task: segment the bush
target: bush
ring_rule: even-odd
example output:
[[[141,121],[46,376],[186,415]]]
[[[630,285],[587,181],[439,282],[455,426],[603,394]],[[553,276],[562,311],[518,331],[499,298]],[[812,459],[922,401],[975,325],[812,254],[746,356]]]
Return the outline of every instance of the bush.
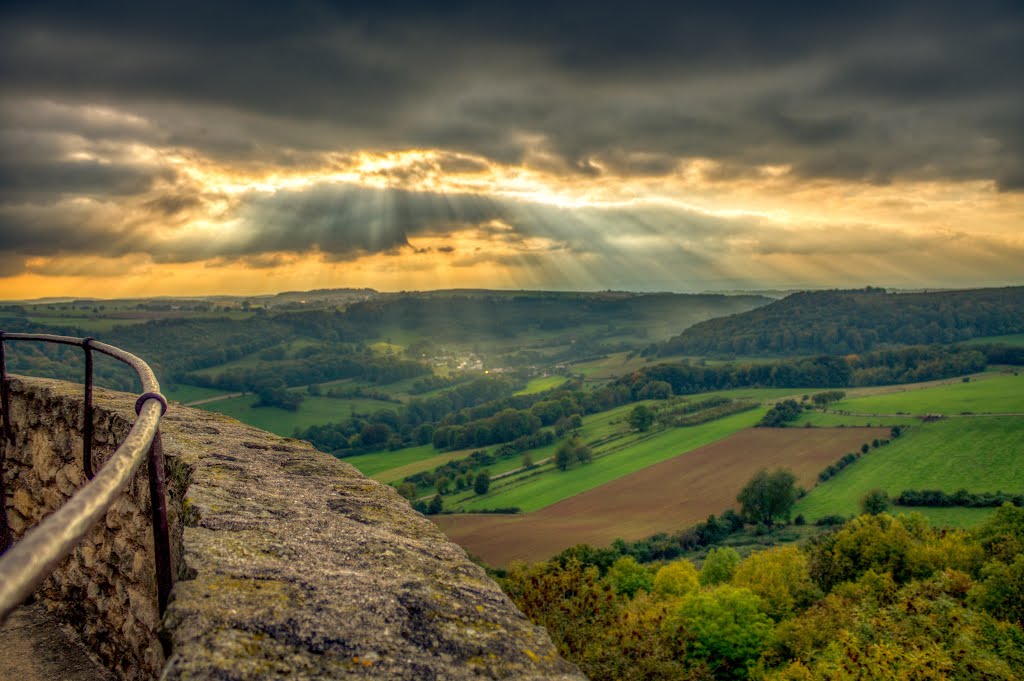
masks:
[[[746,678],[748,668],[769,645],[773,637],[773,623],[762,611],[761,599],[748,590],[727,585],[721,585],[713,588],[692,593],[683,599],[682,603],[669,614],[662,627],[662,634],[671,646],[676,646],[681,638],[687,639],[687,655],[690,659],[705,661],[719,667],[716,676],[727,678]]]
[[[732,547],[715,547],[710,550],[702,566],[699,576],[701,585],[713,585],[730,581],[740,561],[740,555]]]
[[[797,419],[803,411],[803,407],[794,400],[790,399],[776,403],[765,415],[757,425],[756,427],[785,427],[786,424]]]
[[[863,513],[871,515],[877,515],[888,511],[891,505],[890,499],[886,491],[881,489],[872,489],[865,493],[861,499],[861,508]]]

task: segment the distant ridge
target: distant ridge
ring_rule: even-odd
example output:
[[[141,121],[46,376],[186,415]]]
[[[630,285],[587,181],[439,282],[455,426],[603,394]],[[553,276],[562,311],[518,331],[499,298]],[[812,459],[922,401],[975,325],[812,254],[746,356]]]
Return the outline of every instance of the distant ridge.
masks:
[[[864,289],[800,292],[756,309],[695,324],[657,348],[659,355],[742,355],[827,353],[832,354],[860,353],[887,345],[908,345],[958,342],[981,336],[1024,333],[1024,287],[1017,287],[914,293],[890,293],[884,289],[868,287]]]

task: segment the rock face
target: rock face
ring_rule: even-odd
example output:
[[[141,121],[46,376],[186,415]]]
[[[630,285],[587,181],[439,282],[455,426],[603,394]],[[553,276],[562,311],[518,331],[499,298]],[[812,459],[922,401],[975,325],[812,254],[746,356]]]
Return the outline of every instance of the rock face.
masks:
[[[545,631],[531,624],[477,565],[389,487],[366,479],[352,467],[295,440],[282,439],[220,415],[173,405],[161,425],[170,487],[178,578],[160,634],[170,651],[161,673],[164,679],[360,678],[387,679],[583,679],[577,668],[560,658]],[[78,386],[33,380],[18,381],[17,396],[31,412],[41,399],[74,401]],[[131,420],[134,397],[97,391],[98,419]],[[123,665],[121,677],[152,676],[150,647],[142,647],[138,668]],[[48,486],[57,486],[62,467],[40,464]],[[141,572],[152,571],[151,550],[137,561]],[[150,585],[140,610],[155,606],[155,589]],[[133,610],[140,596],[129,592],[123,609]],[[109,589],[96,595],[97,600],[121,597]],[[45,418],[28,429],[46,430]],[[116,538],[123,527],[107,523]],[[20,484],[9,475],[8,491]]]

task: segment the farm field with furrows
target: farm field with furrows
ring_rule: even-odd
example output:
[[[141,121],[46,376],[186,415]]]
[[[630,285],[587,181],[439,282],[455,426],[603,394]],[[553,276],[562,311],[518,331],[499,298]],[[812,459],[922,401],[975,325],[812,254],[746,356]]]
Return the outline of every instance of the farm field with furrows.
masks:
[[[754,410],[727,417],[694,427],[672,429],[651,434],[647,437],[636,437],[636,441],[605,456],[600,456],[600,450],[595,450],[595,458],[593,462],[566,472],[553,469],[545,474],[513,481],[504,486],[497,487],[492,494],[472,498],[464,507],[467,511],[518,506],[524,512],[536,510],[607,483],[629,474],[727,436],[737,431],[755,425],[763,410]]]
[[[616,538],[637,539],[654,533],[674,531],[705,519],[710,514],[736,507],[736,493],[750,477],[763,467],[789,466],[796,472],[801,484],[809,487],[823,468],[862,443],[888,435],[888,429],[847,428],[825,429],[745,429],[718,441],[674,457],[530,513],[518,515],[477,514],[433,516],[448,536],[491,565],[505,565],[514,560],[543,560],[578,542],[602,547]],[[567,482],[582,470],[577,469],[561,474]]]

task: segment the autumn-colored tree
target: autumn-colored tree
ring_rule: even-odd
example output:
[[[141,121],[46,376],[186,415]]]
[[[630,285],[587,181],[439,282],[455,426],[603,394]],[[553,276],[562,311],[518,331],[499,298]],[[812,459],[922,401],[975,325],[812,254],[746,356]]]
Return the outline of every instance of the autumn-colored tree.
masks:
[[[631,597],[641,590],[650,592],[653,587],[653,577],[651,571],[641,565],[631,556],[622,556],[609,569],[605,577],[612,586],[616,593]]]
[[[546,628],[562,655],[586,669],[587,661],[599,656],[596,646],[603,639],[604,633],[612,628],[618,619],[621,602],[615,595],[612,585],[601,579],[596,567],[583,568],[578,561],[570,561],[564,566],[554,563],[541,563],[533,565],[513,564],[501,582],[503,588],[516,604],[533,622]]]
[[[714,547],[709,551],[701,568],[699,576],[701,585],[713,585],[730,581],[740,561],[740,557],[736,550],[730,547]]]
[[[993,515],[974,532],[978,541],[987,554],[1007,563],[1012,562],[1017,555],[1024,553],[1024,509],[1005,503],[995,511]]]
[[[822,594],[809,576],[807,556],[797,548],[790,546],[752,553],[736,569],[732,582],[736,586],[747,588],[761,598],[765,612],[776,621],[789,617],[798,609],[806,607]]]
[[[660,568],[654,576],[653,585],[654,594],[664,597],[673,598],[680,597],[699,589],[700,585],[697,570],[689,560],[679,560],[668,564]]]
[[[686,654],[692,659],[706,662],[713,670],[717,678],[730,679],[746,679],[748,667],[755,662],[773,639],[773,623],[763,612],[760,598],[747,589],[722,584],[712,588],[694,592],[683,598],[679,606],[669,612],[661,631],[670,643],[683,637],[687,639]]]
[[[970,592],[973,603],[1000,619],[1024,625],[1024,554],[1018,554],[1012,563],[1007,564],[999,561],[992,561],[983,568],[982,573],[983,581]]]

